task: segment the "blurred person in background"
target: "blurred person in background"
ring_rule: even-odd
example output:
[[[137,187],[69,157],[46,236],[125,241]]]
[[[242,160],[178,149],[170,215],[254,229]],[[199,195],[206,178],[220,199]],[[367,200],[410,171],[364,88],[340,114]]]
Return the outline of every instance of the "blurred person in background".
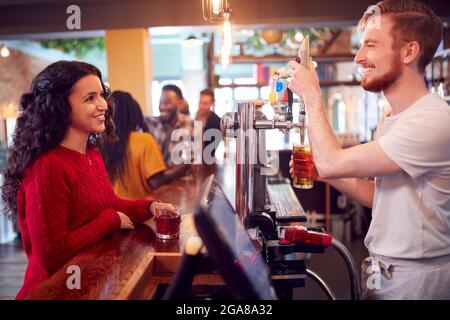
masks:
[[[207,132],[210,129],[217,129],[220,133],[220,125],[221,119],[214,111],[215,97],[213,89],[205,89],[200,92],[199,107],[198,111],[196,115],[195,121],[199,121],[202,123],[203,133]],[[207,148],[210,144],[214,142],[214,139],[208,140],[203,138],[203,149]],[[211,149],[211,156],[214,157],[215,155],[216,148]]]
[[[149,132],[143,116],[142,111],[137,101],[132,97],[130,93],[121,91],[114,91],[111,96],[114,106],[114,120],[117,138],[119,139],[115,142],[107,142],[101,149],[109,177],[113,185],[116,194],[124,198],[131,199],[136,199],[147,197],[151,191],[166,183],[184,174],[185,170],[182,165],[166,168],[161,151],[153,137]]]
[[[178,109],[180,113],[185,115],[190,116],[190,112],[189,105],[186,99],[183,98],[180,102],[179,108]]]
[[[161,149],[166,167],[170,167],[174,165],[179,165],[175,160],[172,152],[176,152],[175,148],[181,141],[172,138],[172,134],[180,133],[190,138],[190,141],[185,141],[185,143],[190,143],[193,136],[193,123],[189,116],[186,115],[179,112],[179,107],[183,98],[181,89],[175,85],[169,85],[163,86],[159,104],[160,116],[158,117],[149,117],[145,119],[148,128],[159,145]],[[185,166],[185,170],[189,170],[189,166]]]

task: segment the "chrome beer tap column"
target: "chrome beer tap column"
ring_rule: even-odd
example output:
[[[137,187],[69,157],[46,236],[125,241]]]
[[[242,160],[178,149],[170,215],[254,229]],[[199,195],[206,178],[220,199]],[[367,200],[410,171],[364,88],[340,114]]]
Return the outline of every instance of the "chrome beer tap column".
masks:
[[[237,138],[236,145],[236,210],[239,214],[243,223],[247,227],[252,225],[251,218],[259,220],[263,226],[258,226],[262,229],[271,229],[275,230],[275,224],[268,214],[264,213],[266,202],[266,176],[263,174],[262,169],[271,167],[266,155],[265,129],[279,129],[284,131],[295,127],[299,127],[299,125],[290,120],[279,120],[277,117],[272,120],[262,119],[261,115],[257,115],[254,102],[250,101],[246,101],[237,103],[237,112],[233,113],[226,113],[222,118],[221,123],[221,127],[224,137]],[[285,119],[292,119],[292,105],[287,110]]]
[[[287,81],[289,74],[286,69],[279,69],[271,79],[270,86],[272,90],[269,97],[269,101],[272,105],[276,113],[272,120],[267,119],[261,113],[256,111],[254,102],[250,101],[238,102],[237,107],[237,112],[225,114],[221,121],[221,128],[224,136],[237,138],[236,148],[236,210],[239,214],[243,223],[247,227],[252,224],[251,219],[263,225],[268,221],[272,221],[273,229],[275,229],[275,223],[265,211],[266,199],[266,177],[263,169],[270,167],[267,157],[264,129],[279,129],[284,132],[293,128],[299,128],[303,142],[305,134],[305,105],[300,99],[300,106],[299,123],[293,123],[293,94],[287,87]],[[308,68],[309,64],[309,37],[307,36],[302,43],[299,53],[298,61]]]
[[[297,56],[296,61],[308,69],[309,67],[310,58],[309,54],[310,50],[309,41],[309,35],[305,37],[302,43]],[[302,97],[299,97],[299,113],[300,143],[303,145],[305,141],[306,123],[306,109],[304,101]]]
[[[246,226],[248,221],[247,217],[255,212],[257,205],[254,200],[254,182],[255,178],[254,165],[256,163],[257,153],[257,138],[253,127],[254,123],[255,107],[254,102],[240,102],[238,105],[237,119],[238,127],[235,133],[237,139],[236,146],[236,210],[240,215],[243,222]]]

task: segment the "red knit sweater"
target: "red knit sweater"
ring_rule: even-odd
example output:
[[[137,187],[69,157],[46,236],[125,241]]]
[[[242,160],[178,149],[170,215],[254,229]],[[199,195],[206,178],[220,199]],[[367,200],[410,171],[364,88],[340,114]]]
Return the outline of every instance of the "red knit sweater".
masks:
[[[72,257],[83,249],[93,244],[120,227],[120,219],[117,211],[127,214],[133,222],[142,222],[152,217],[151,213],[147,210],[150,200],[141,200],[131,201],[118,198],[115,194],[107,175],[102,157],[96,148],[88,148],[85,155],[64,147],[59,146],[39,156],[32,166],[26,169],[17,195],[17,208],[24,249],[28,258],[28,264],[23,285],[15,299],[24,299],[41,283],[66,263]]]

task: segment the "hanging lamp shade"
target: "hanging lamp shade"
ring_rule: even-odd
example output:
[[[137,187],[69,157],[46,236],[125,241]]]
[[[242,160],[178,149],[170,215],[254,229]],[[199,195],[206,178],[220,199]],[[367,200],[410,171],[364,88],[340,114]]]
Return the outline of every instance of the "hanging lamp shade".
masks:
[[[202,0],[202,5],[203,17],[206,21],[213,22],[228,20],[231,13],[230,0]]]

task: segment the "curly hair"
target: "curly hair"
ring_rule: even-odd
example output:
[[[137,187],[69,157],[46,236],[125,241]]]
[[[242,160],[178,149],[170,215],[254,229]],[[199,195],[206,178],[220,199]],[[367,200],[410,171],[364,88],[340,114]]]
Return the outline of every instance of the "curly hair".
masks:
[[[58,61],[48,66],[36,76],[32,82],[30,92],[21,96],[19,107],[19,112],[13,137],[13,143],[8,154],[8,164],[4,171],[4,182],[1,188],[2,192],[2,198],[5,204],[3,212],[9,219],[15,219],[17,215],[17,194],[25,169],[31,166],[38,157],[45,152],[55,147],[63,140],[71,123],[71,106],[68,99],[74,84],[80,79],[88,75],[96,75],[100,79],[108,106],[105,118],[105,131],[101,133],[92,133],[89,138],[88,145],[97,146],[105,140],[115,139],[115,131],[113,119],[113,108],[108,96],[109,90],[102,81],[101,73],[98,68],[88,63],[73,61]]]
[[[130,93],[121,91],[114,91],[111,95],[111,99],[114,104],[114,120],[118,141],[105,143],[100,149],[103,156],[110,180],[114,183],[117,179],[121,179],[123,177],[128,157],[127,148],[128,148],[129,136],[131,132],[140,130],[144,132],[148,132],[148,128],[144,121],[144,118],[140,106]]]

